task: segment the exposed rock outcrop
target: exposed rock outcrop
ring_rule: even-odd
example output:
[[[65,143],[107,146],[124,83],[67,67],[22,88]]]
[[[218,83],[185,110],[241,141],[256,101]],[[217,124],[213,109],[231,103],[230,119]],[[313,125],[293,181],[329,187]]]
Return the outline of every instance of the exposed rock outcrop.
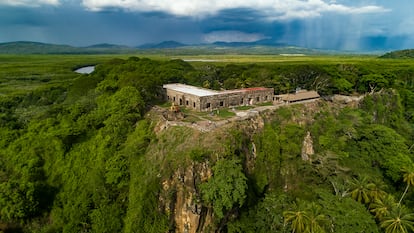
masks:
[[[172,232],[187,233],[205,232],[206,227],[212,224],[212,210],[201,205],[200,200],[200,193],[196,185],[205,181],[212,175],[211,169],[207,161],[202,163],[193,163],[186,168],[179,168],[170,179],[163,181],[163,193],[160,198],[160,202],[164,205],[165,212],[169,214],[172,228]]]
[[[311,158],[314,154],[313,141],[311,135],[312,134],[308,131],[306,136],[305,137],[303,142],[301,154],[302,160],[307,161],[311,161],[312,158]]]
[[[331,97],[331,101],[333,101],[333,102],[345,105],[348,105],[352,107],[357,107],[359,103],[364,97],[363,95],[359,96],[352,96],[340,95],[336,94]]]
[[[162,115],[158,114],[158,122],[154,123],[154,132],[162,138],[163,134],[168,134],[168,141],[164,138],[157,143],[163,143],[167,146],[182,138],[186,138],[176,153],[191,149],[194,142],[201,148],[208,150],[211,148],[212,164],[214,160],[213,156],[225,153],[229,148],[223,147],[222,139],[230,139],[234,137],[242,137],[243,145],[238,152],[244,154],[244,173],[253,175],[257,164],[257,159],[260,155],[260,144],[255,141],[254,135],[262,131],[266,123],[271,122],[277,119],[279,124],[296,124],[307,128],[324,109],[335,111],[340,109],[341,104],[328,101],[312,101],[287,107],[284,111],[278,112],[273,109],[265,109],[261,111],[250,111],[251,115],[239,116],[223,120],[204,123],[205,121],[194,122],[176,121],[169,121]],[[200,191],[198,185],[208,180],[212,175],[211,167],[208,161],[200,162],[186,162],[187,166],[174,169],[170,177],[163,179],[161,192],[159,198],[159,204],[163,212],[169,216],[170,226],[170,232],[202,233],[212,232],[214,228],[214,218],[212,209],[202,204]],[[295,163],[284,162],[278,172],[280,176],[280,184],[285,192],[297,188],[298,168]],[[310,162],[316,159],[312,135],[308,130],[303,139],[301,154],[302,160]],[[178,129],[186,129],[185,134],[177,134]],[[155,152],[162,158],[164,150]],[[232,135],[232,131],[244,133]],[[156,110],[153,115],[157,116]],[[273,188],[269,186],[264,188]]]

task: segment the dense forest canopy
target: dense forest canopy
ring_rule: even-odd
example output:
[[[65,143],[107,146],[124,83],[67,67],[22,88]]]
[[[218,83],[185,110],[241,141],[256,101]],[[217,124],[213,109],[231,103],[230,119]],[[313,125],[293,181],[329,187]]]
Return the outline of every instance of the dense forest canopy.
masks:
[[[91,75],[78,75],[71,71],[82,63],[71,60],[26,58],[2,56],[0,76],[0,230],[7,232],[175,232],[179,226],[171,209],[185,189],[173,182],[181,170],[193,167],[196,174],[211,174],[207,177],[195,177],[192,183],[194,204],[201,219],[197,228],[201,232],[414,232],[414,165],[414,62],[407,60],[383,60],[379,59],[331,60],[254,63],[188,63],[181,60],[162,60],[133,57],[125,59],[104,57],[84,58],[84,64],[99,64]],[[185,127],[172,127],[156,133],[157,117],[149,113],[153,105],[164,104],[162,84],[176,82],[216,89],[227,89],[262,86],[275,88],[276,94],[293,92],[297,88],[317,90],[326,99],[333,94],[354,95],[366,95],[357,106],[339,106],[325,99],[312,105],[299,105],[283,107],[262,116],[264,123],[261,128],[253,129],[248,121],[215,131],[202,133]],[[315,153],[308,159],[302,159],[303,140],[311,134]]]

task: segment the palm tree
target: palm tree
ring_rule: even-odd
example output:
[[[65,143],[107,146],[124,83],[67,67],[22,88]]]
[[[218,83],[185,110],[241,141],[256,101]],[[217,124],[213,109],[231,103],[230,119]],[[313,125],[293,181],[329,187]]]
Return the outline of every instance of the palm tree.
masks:
[[[321,213],[321,207],[313,202],[307,207],[307,208],[309,223],[309,233],[325,233],[325,231],[323,227],[322,226],[326,221],[327,220],[326,216]]]
[[[303,203],[299,203],[299,206],[306,206],[302,210],[290,211],[286,211],[283,213],[285,225],[290,223],[292,233],[325,233],[323,226],[324,222],[327,220],[326,216],[321,213],[321,207],[313,202],[309,204],[301,202]]]
[[[370,212],[374,213],[377,220],[382,221],[385,216],[389,216],[392,211],[397,207],[397,203],[395,201],[394,196],[393,196],[389,194],[384,197],[385,198],[380,199],[376,199],[375,202],[371,203],[370,208]]]
[[[353,180],[349,182],[350,184],[350,196],[355,200],[359,202],[364,204],[368,204],[371,200],[369,193],[369,192],[372,187],[372,183],[369,182],[367,177],[363,176],[358,179],[354,178],[353,179]]]
[[[373,182],[369,183],[367,187],[369,188],[368,195],[370,199],[370,203],[374,203],[378,200],[380,200],[384,199],[387,195],[387,193],[383,190],[386,190],[386,185],[380,180],[374,180]]]
[[[401,197],[398,203],[398,205],[400,205],[410,186],[414,185],[414,169],[412,165],[411,167],[407,169],[404,169],[403,181],[406,182],[407,185],[404,192]]]
[[[390,212],[388,216],[385,216],[381,222],[380,227],[385,229],[385,233],[407,233],[413,231],[414,231],[414,214],[412,213],[407,213],[406,209],[401,206],[397,206],[399,207],[392,209],[394,210]]]
[[[291,225],[292,233],[301,233],[308,232],[308,228],[310,223],[308,215],[309,214],[305,211],[297,210],[299,211],[287,211],[283,212],[284,220],[285,224],[291,223]]]

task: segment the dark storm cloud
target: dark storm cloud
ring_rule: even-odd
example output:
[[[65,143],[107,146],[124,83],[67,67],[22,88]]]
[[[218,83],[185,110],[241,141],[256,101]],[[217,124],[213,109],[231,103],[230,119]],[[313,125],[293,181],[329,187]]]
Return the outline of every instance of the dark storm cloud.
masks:
[[[389,1],[381,0],[373,1],[378,5],[365,5],[348,0],[326,1],[317,0],[309,1],[292,0],[288,4],[282,0],[269,0],[261,1],[262,5],[257,7],[250,2],[239,0],[239,7],[221,7],[225,4],[215,0],[209,5],[197,0],[177,0],[178,5],[192,4],[205,6],[206,9],[183,10],[174,5],[167,6],[160,0],[155,1],[158,5],[154,9],[138,10],[141,3],[135,0],[118,1],[104,0],[100,1],[88,0],[88,6],[96,11],[87,10],[80,0],[62,0],[56,4],[48,4],[36,7],[10,6],[0,5],[0,42],[26,40],[83,46],[100,43],[113,43],[134,46],[146,43],[155,43],[168,40],[174,40],[188,44],[221,41],[241,41],[248,42],[266,39],[277,43],[317,48],[351,50],[382,49],[414,47],[414,19],[407,7]],[[278,2],[277,6],[267,7],[262,4],[270,6],[271,1]],[[409,6],[413,6],[413,1],[401,0]],[[31,1],[19,1],[27,3]]]
[[[269,24],[263,20],[263,15],[260,14],[260,12],[250,9],[233,9],[231,10],[224,10],[220,12],[216,15],[205,18],[199,22],[201,28],[203,32],[209,32],[219,30],[242,30],[246,32],[256,32],[262,29]]]
[[[45,42],[60,43],[76,45],[88,45],[98,43],[116,43],[134,46],[152,41],[174,40],[178,40],[191,43],[198,39],[195,35],[199,34],[197,25],[190,20],[180,17],[173,17],[160,13],[142,14],[131,12],[127,12],[116,10],[111,10],[100,12],[89,12],[76,7],[66,8],[29,8],[21,9],[13,7],[6,9],[3,7],[0,11],[0,27],[7,31],[7,34],[0,34],[0,41],[25,40],[31,40]],[[30,35],[26,34],[30,31]]]

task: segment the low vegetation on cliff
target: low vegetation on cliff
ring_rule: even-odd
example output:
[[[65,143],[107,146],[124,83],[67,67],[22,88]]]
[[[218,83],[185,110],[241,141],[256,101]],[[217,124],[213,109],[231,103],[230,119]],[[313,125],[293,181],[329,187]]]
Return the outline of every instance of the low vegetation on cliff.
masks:
[[[327,59],[259,63],[255,64],[227,63],[188,63],[181,60],[154,60],[143,58],[111,59],[105,56],[82,58],[85,64],[98,64],[94,73],[80,76],[71,72],[79,65],[79,58],[61,57],[64,61],[51,57],[26,57],[2,56],[0,76],[0,231],[9,232],[239,232],[412,232],[414,224],[414,174],[414,70],[409,60],[388,61],[374,58],[335,60]],[[318,91],[325,98],[317,102],[284,106],[272,111],[265,111],[249,119],[228,124],[208,132],[182,126],[172,126],[151,111],[153,105],[164,104],[162,83],[184,83],[218,89],[225,89],[262,86],[275,88],[276,93],[289,93],[299,87]],[[333,94],[352,95],[365,95],[360,101],[351,103],[329,100]],[[37,64],[26,70],[24,65]]]

